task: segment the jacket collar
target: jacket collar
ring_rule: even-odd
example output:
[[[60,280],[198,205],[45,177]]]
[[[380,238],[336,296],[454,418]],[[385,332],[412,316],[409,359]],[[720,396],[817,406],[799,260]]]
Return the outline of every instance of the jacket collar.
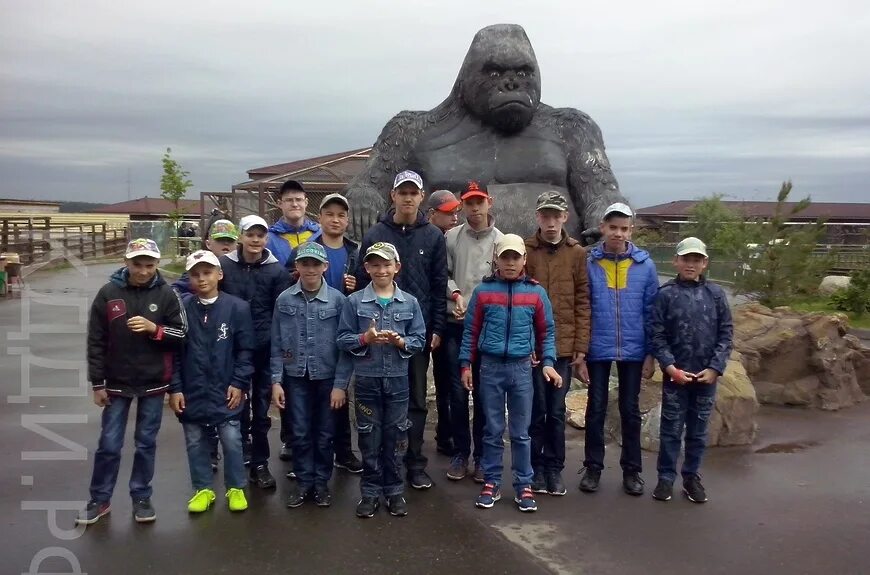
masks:
[[[571,247],[580,243],[578,241],[568,235],[564,228],[561,232],[561,237],[559,243],[553,244],[543,239],[541,235],[540,229],[538,229],[533,237],[527,238],[525,241],[526,245],[531,248],[548,247],[552,247],[557,248],[566,245]]]
[[[322,277],[321,285],[319,289],[314,298],[328,304],[328,286],[326,281]],[[288,290],[290,294],[295,295],[301,295],[302,293],[301,281],[296,281]]]
[[[164,284],[165,282],[160,273],[159,270],[155,272],[155,275],[147,286],[131,286],[129,283],[129,271],[126,266],[115,271],[110,277],[111,282],[120,287],[128,287],[136,289],[144,288],[149,289]]]
[[[361,297],[361,301],[366,302],[372,302],[376,301],[378,297],[374,291],[373,284],[370,282],[364,289]],[[405,302],[406,300],[404,293],[400,290],[395,282],[393,282],[394,290],[393,301]]]
[[[601,242],[594,246],[589,253],[592,258],[598,260],[602,259],[619,260],[630,258],[639,263],[649,259],[649,253],[642,249],[636,247],[632,242],[628,242],[628,249],[622,254],[613,255],[605,253],[603,249],[603,242]]]
[[[476,240],[482,239],[492,233],[495,228],[495,218],[490,214],[488,214],[488,225],[484,229],[477,231],[472,228],[466,223],[461,224],[462,232],[463,233]]]
[[[424,213],[418,209],[417,218],[413,224],[398,224],[393,220],[396,212],[395,208],[390,208],[385,215],[381,218],[381,222],[389,226],[397,229],[408,228],[415,228],[424,226],[429,223]]]
[[[226,254],[221,257],[226,257],[232,261],[248,265],[256,265],[256,266],[274,263],[279,263],[277,259],[268,248],[264,248],[260,258],[255,262],[248,264],[241,255],[243,247],[239,246],[237,250]]]

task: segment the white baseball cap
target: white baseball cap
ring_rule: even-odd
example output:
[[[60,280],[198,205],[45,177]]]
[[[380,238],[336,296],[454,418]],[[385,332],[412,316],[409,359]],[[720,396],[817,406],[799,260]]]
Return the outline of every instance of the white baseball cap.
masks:
[[[159,248],[155,241],[145,238],[137,238],[129,242],[125,254],[125,259],[132,259],[136,257],[143,256],[152,257],[157,259],[161,259],[161,256]]]
[[[189,271],[196,265],[200,263],[207,263],[221,269],[221,265],[217,256],[212,252],[208,250],[197,250],[188,256],[186,260],[185,270]]]
[[[605,218],[610,214],[617,213],[625,216],[631,218],[635,217],[631,208],[627,204],[621,203],[614,203],[609,206],[605,210],[602,217]]]
[[[255,226],[261,226],[267,231],[269,227],[266,221],[258,215],[252,214],[242,217],[239,223],[239,228],[244,232]]]
[[[676,255],[679,256],[690,254],[699,254],[707,258],[708,256],[705,243],[698,238],[694,237],[687,237],[678,243],[676,247]]]
[[[505,234],[495,246],[496,256],[499,257],[506,251],[513,251],[521,255],[525,255],[526,253],[525,241],[519,235],[513,234]]]
[[[422,177],[416,172],[410,170],[406,170],[399,173],[395,178],[393,188],[398,188],[402,183],[411,182],[415,184],[419,189],[423,190],[423,184]]]

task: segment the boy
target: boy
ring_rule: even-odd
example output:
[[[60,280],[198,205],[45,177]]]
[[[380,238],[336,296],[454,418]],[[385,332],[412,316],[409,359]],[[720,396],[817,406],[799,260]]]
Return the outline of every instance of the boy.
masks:
[[[301,184],[294,180],[287,180],[282,185],[278,193],[277,202],[283,216],[268,229],[268,240],[267,247],[282,266],[286,266],[294,249],[303,243],[317,240],[321,233],[320,225],[310,220],[306,215],[308,200],[306,192]]]
[[[238,232],[234,224],[230,220],[221,219],[213,222],[209,231],[209,237],[205,243],[207,249],[219,257],[235,250],[237,245],[238,237]],[[185,271],[179,279],[173,283],[173,288],[177,290],[182,297],[192,293],[188,272]]]
[[[474,290],[467,310],[460,354],[461,380],[466,389],[471,390],[473,386],[471,366],[480,353],[479,393],[485,416],[482,463],[485,483],[476,501],[476,507],[490,508],[501,498],[500,485],[502,477],[503,437],[505,425],[505,402],[508,407],[508,423],[511,446],[511,463],[516,504],[521,512],[533,512],[538,509],[530,485],[533,475],[530,456],[530,438],[528,434],[533,396],[532,381],[532,363],[543,362],[543,377],[557,388],[563,386],[562,378],[553,367],[555,360],[554,326],[550,302],[544,289],[524,273],[526,251],[523,239],[515,234],[507,234],[496,245],[497,274],[487,278]]]
[[[604,426],[608,400],[609,381],[612,362],[616,361],[619,383],[618,397],[621,421],[622,447],[620,462],[623,473],[623,489],[628,495],[639,496],[644,492],[640,440],[641,421],[639,399],[641,379],[651,377],[653,370],[653,361],[648,349],[645,331],[659,283],[655,266],[648,253],[630,242],[633,226],[633,213],[627,204],[615,203],[606,208],[599,229],[603,237],[602,242],[590,250],[587,262],[591,309],[591,336],[585,369],[581,366],[580,379],[589,384],[586,418],[584,470],[579,489],[590,494],[598,489],[605,454]]]
[[[398,251],[391,243],[377,242],[365,251],[363,264],[371,281],[364,290],[352,293],[342,311],[338,334],[338,347],[351,353],[356,377],[355,400],[360,450],[363,458],[363,471],[360,483],[361,497],[356,509],[356,516],[364,518],[373,517],[378,508],[380,495],[384,495],[390,515],[403,516],[407,513],[401,469],[402,457],[408,445],[407,432],[411,424],[408,418],[409,389],[408,382],[408,362],[413,355],[422,351],[426,343],[426,330],[420,306],[416,298],[400,289],[393,280],[401,268]],[[340,389],[335,400],[344,399]]]
[[[533,370],[534,398],[530,431],[534,475],[532,483],[533,492],[561,496],[567,493],[561,476],[565,458],[565,399],[570,386],[572,368],[581,370],[589,344],[590,330],[590,306],[585,251],[578,241],[563,231],[568,218],[568,204],[565,198],[557,192],[546,192],[537,197],[536,216],[538,227],[535,235],[524,240],[528,252],[526,268],[528,275],[539,282],[547,292],[552,304],[556,329],[556,362],[554,367],[565,383],[560,389],[546,384],[540,368]]]
[[[660,446],[657,468],[659,480],[653,494],[654,499],[665,501],[671,500],[682,436],[685,429],[685,453],[681,471],[684,493],[691,502],[702,503],[707,501],[706,492],[700,480],[699,470],[706,444],[708,425],[715,401],[717,378],[723,374],[731,352],[733,331],[731,315],[725,294],[720,287],[707,281],[703,273],[709,263],[705,244],[697,238],[689,237],[677,244],[674,265],[678,275],[659,289],[648,328],[653,354],[660,364],[663,374]]]
[[[110,501],[118,475],[128,415],[134,398],[137,402],[135,434],[136,452],[129,484],[133,505],[133,517],[138,523],[153,522],[157,517],[151,501],[157,435],[161,424],[164,395],[169,386],[174,358],[187,332],[186,317],[178,297],[157,271],[160,255],[158,245],[150,239],[135,239],[128,244],[125,255],[125,266],[114,273],[95,297],[90,312],[87,343],[88,378],[93,386],[93,402],[103,409],[99,446],[95,454],[89,502],[76,520],[77,524],[93,524],[110,512]]]
[[[250,419],[247,406],[243,409],[242,422],[242,436],[246,443],[250,431],[251,447],[249,480],[262,489],[274,488],[276,484],[268,466],[270,451],[268,437],[271,421],[268,412],[271,401],[270,339],[272,318],[275,302],[280,294],[290,285],[289,273],[266,248],[267,222],[258,215],[248,215],[241,219],[239,225],[241,232],[238,249],[219,258],[223,274],[220,286],[221,290],[249,302],[254,330],[253,376],[250,398]]]
[[[289,508],[298,507],[311,497],[317,506],[326,507],[332,503],[327,481],[331,478],[334,454],[333,445],[334,421],[330,410],[334,379],[346,382],[349,377],[350,363],[338,349],[335,341],[339,319],[346,297],[325,282],[324,274],[329,266],[326,250],[319,244],[310,242],[301,245],[296,251],[295,262],[299,280],[278,297],[273,315],[271,345],[272,401],[278,408],[292,410],[291,436],[294,468],[297,482],[292,488],[286,504]],[[287,397],[291,405],[284,404]]]
[[[246,483],[240,422],[244,393],[248,390],[253,369],[251,358],[253,347],[253,331],[249,304],[241,299],[218,291],[218,283],[223,276],[218,258],[212,251],[198,250],[187,258],[185,269],[189,274],[194,295],[183,302],[189,323],[185,346],[176,366],[170,390],[170,406],[183,426],[191,478],[194,494],[188,502],[188,512],[201,513],[209,509],[215,500],[210,459],[213,437],[217,433],[223,447],[224,477],[228,507],[232,511],[244,511],[248,506],[244,491]]]

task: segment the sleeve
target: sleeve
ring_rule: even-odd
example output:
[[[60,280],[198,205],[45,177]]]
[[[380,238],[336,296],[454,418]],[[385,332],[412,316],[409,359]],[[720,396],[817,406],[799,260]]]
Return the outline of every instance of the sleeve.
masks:
[[[289,272],[284,268],[279,266],[280,272],[276,276],[274,286],[273,284],[272,302],[274,305],[281,293],[291,286],[291,277]]]
[[[172,374],[169,386],[169,393],[179,393],[183,391],[183,378],[182,371],[183,369],[184,345],[178,353],[173,354],[173,363]]]
[[[348,390],[350,380],[353,374],[353,363],[352,356],[348,353],[344,351],[339,351],[333,386],[334,389]]]
[[[647,322],[646,327],[648,345],[653,355],[660,365],[663,372],[669,365],[675,365],[676,361],[667,339],[666,330],[666,321],[668,306],[667,288],[664,292],[660,291],[655,299],[649,321]]]
[[[165,310],[163,316],[163,323],[157,325],[157,331],[149,337],[155,342],[162,347],[173,350],[180,349],[186,335],[188,327],[186,312],[179,295],[176,291],[164,285],[165,291],[168,295],[165,296],[166,304]]]
[[[555,325],[552,313],[552,308],[551,303],[547,294],[543,287],[537,285],[538,297],[535,308],[534,319],[535,334],[537,355],[542,361],[542,366],[554,367],[556,359],[555,336]]]
[[[103,290],[100,290],[92,303],[88,323],[87,347],[88,379],[95,390],[105,388],[105,361],[108,344],[109,333],[106,310],[106,297]]]
[[[283,379],[283,352],[280,331],[278,306],[276,305],[273,311],[273,315],[271,325],[271,332],[270,363],[271,383],[280,383]]]
[[[370,277],[365,270],[364,263],[364,255],[367,249],[374,243],[373,234],[374,229],[366,233],[360,244],[360,248],[358,253],[356,270],[354,274],[356,278],[356,291],[362,291],[370,282]]]
[[[714,350],[714,355],[709,367],[717,371],[720,375],[724,374],[727,363],[731,353],[733,341],[733,327],[731,311],[723,292],[721,297],[717,298],[717,312],[718,318],[717,341]]]
[[[358,327],[356,307],[353,301],[349,299],[342,308],[338,329],[337,338],[337,342],[339,349],[346,351],[356,356],[365,356],[368,352],[368,345],[363,343],[361,337],[361,333],[357,331]]]
[[[651,259],[648,259],[646,264],[648,268],[648,278],[644,289],[643,298],[644,311],[643,309],[644,326],[648,324],[651,318],[654,304],[659,290],[659,283],[657,271],[655,265]],[[646,355],[654,355],[652,349],[649,339],[647,339],[646,346]]]
[[[178,293],[182,295],[191,293],[189,274],[185,271],[180,277],[180,278],[173,283],[172,286]]]
[[[588,276],[585,250],[581,247],[577,247],[577,261],[575,261],[574,270],[574,287],[575,291],[574,306],[575,336],[573,350],[584,354],[588,353],[591,331],[591,309]]]
[[[465,315],[463,333],[459,356],[460,366],[463,368],[470,368],[476,358],[478,349],[478,340],[482,328],[484,316],[484,306],[479,304],[478,297],[479,291],[476,287],[469,301]]]
[[[254,341],[255,341],[252,318],[249,304],[246,301],[235,310],[235,322],[236,328],[234,336],[234,354],[232,386],[247,393],[254,372],[253,359]]]
[[[408,358],[417,353],[423,350],[426,344],[426,328],[419,302],[414,297],[413,302],[414,311],[412,320],[407,332],[404,337],[405,343],[405,350],[400,349],[399,352],[402,357]]]
[[[447,302],[446,292],[448,284],[447,257],[446,243],[442,233],[437,232],[434,252],[430,264],[430,276],[432,280],[431,291],[433,299],[432,305],[431,332],[442,337],[446,326]]]
[[[461,291],[455,280],[455,273],[453,253],[451,247],[450,239],[445,234],[445,249],[447,269],[447,274],[448,280],[446,294],[447,298],[451,298],[453,293],[456,292]]]
[[[287,260],[284,259],[287,247],[286,242],[275,233],[270,231],[267,234],[266,248],[278,259],[280,264],[283,266],[287,265]],[[278,242],[284,242],[286,246],[281,246]]]

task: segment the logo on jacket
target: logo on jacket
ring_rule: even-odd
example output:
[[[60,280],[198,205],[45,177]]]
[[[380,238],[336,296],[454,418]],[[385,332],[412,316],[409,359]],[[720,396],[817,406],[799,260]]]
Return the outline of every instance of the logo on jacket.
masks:
[[[227,339],[227,336],[228,328],[226,323],[222,323],[218,330],[218,337],[217,339],[218,341]]]
[[[148,307],[149,311],[151,312],[155,312],[159,309],[158,308],[157,304],[153,303],[151,303]]]

